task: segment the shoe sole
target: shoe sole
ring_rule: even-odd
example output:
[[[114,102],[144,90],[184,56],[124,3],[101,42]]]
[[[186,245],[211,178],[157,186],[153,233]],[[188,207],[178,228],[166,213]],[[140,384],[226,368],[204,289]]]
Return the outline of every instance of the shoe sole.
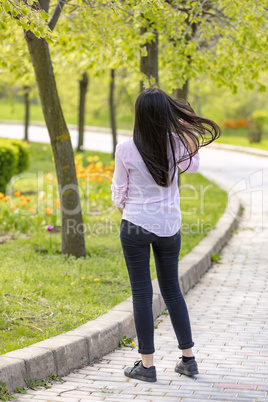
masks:
[[[125,374],[126,377],[130,378],[144,381],[149,382],[155,382],[157,381],[156,377],[154,380],[154,378],[150,378],[143,376],[132,376],[134,377]]]
[[[187,376],[192,376],[196,374],[199,374],[199,371],[198,370],[190,371],[192,372],[185,370],[175,369],[175,373],[176,372],[180,374],[183,374]]]

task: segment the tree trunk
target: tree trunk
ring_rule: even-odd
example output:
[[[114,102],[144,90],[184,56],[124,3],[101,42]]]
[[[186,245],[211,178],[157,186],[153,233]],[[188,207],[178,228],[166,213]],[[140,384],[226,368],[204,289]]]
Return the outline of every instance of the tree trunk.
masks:
[[[110,86],[109,99],[110,119],[112,132],[113,142],[113,153],[112,155],[114,159],[115,154],[115,150],[117,143],[116,121],[115,110],[114,92],[115,86],[115,71],[116,70],[112,69],[111,70]]]
[[[140,61],[140,72],[146,75],[147,78],[149,82],[150,86],[159,86],[158,69],[158,34],[157,30],[154,30],[155,38],[155,40],[145,44],[145,45],[147,52],[147,56],[141,56]],[[141,31],[141,35],[142,35],[147,32],[147,28],[142,26]],[[144,84],[142,80],[140,83],[140,90],[141,92],[144,88]]]
[[[88,76],[87,72],[84,72],[82,79],[79,81],[80,89],[79,113],[79,131],[78,142],[77,151],[83,151],[84,133],[85,111],[86,98],[86,94],[88,85]]]
[[[173,90],[173,98],[178,99],[183,99],[187,100],[188,94],[188,92],[189,80],[186,80],[182,88],[177,88]],[[181,181],[181,177],[179,173],[178,178],[178,187],[180,188]]]
[[[44,38],[38,38],[30,31],[25,31],[25,36],[31,57],[34,69],[44,116],[50,137],[55,162],[61,206],[62,228],[62,254],[70,254],[79,257],[86,255],[83,225],[79,192],[74,162],[74,155],[69,132],[64,118],[59,99],[48,45]]]
[[[187,100],[188,94],[189,80],[187,80],[183,85],[183,87],[181,88],[177,88],[173,90],[173,97],[176,99],[183,99]]]
[[[30,87],[28,86],[24,86],[24,96],[25,112],[24,129],[24,140],[27,141],[28,141],[28,130],[29,126],[30,108],[30,103],[29,99]]]

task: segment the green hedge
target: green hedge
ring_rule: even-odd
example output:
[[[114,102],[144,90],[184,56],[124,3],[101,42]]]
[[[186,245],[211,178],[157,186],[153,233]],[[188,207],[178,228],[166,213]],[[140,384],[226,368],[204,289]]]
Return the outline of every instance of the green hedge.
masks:
[[[30,153],[27,144],[20,140],[8,139],[0,138],[0,192],[5,193],[7,185],[10,180],[13,176],[22,172],[28,169],[29,165]]]

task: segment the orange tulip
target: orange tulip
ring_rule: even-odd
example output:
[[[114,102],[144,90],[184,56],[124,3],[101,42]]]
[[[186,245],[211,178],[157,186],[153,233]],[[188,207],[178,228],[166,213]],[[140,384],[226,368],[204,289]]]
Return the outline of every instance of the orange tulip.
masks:
[[[58,206],[60,206],[60,199],[57,199],[57,200],[55,203],[56,208]]]
[[[23,194],[20,198],[20,201],[22,201],[26,198],[25,197]]]
[[[27,196],[26,199],[27,202],[31,202],[31,196]]]
[[[39,199],[40,201],[44,201],[45,197],[44,195],[40,196]]]
[[[10,200],[10,196],[5,196],[4,199],[5,202],[8,202]]]
[[[33,212],[35,211],[33,207],[29,208],[28,211],[32,213]]]
[[[15,193],[14,191],[14,196],[18,197],[19,196],[21,195],[21,191],[16,191]]]
[[[26,201],[22,201],[21,204],[24,208],[27,204],[27,202]]]
[[[46,179],[49,180],[49,181],[54,179],[53,173],[49,173],[46,175]]]
[[[0,200],[4,198],[5,197],[4,193],[0,192]]]
[[[12,205],[11,208],[12,210],[16,210],[17,208],[17,206],[16,205]]]
[[[45,207],[45,212],[47,215],[51,215],[52,213],[52,208],[51,207],[47,207],[46,209]]]

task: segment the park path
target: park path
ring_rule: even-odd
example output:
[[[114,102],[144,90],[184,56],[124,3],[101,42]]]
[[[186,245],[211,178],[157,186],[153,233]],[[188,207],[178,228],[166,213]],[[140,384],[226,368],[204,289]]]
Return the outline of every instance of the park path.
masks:
[[[127,401],[131,400],[144,401],[201,401],[210,400],[268,401],[268,327],[267,322],[268,288],[267,283],[268,241],[268,159],[249,155],[212,149],[200,150],[201,160],[200,172],[226,188],[230,195],[229,207],[232,214],[232,194],[237,193],[243,202],[245,210],[239,227],[221,253],[221,260],[212,267],[186,296],[195,344],[194,350],[199,367],[200,374],[192,378],[181,376],[173,371],[180,354],[169,317],[165,314],[158,318],[158,327],[155,331],[155,361],[158,379],[157,383],[147,383],[124,377],[123,370],[125,366],[131,366],[139,356],[137,349],[119,348],[95,364],[76,371],[63,378],[66,382],[53,385],[51,389],[34,391],[30,390],[25,395],[17,394],[19,401],[59,401],[80,402],[92,400],[107,401]]]
[[[88,150],[99,151],[103,152],[112,153],[112,134],[109,135],[105,132],[101,132],[99,128],[94,129],[94,127],[85,130],[84,141],[84,148]],[[21,123],[12,124],[4,123],[0,123],[0,137],[23,139],[24,137],[24,127]],[[46,126],[42,125],[33,125],[35,124],[29,126],[29,133],[28,137],[30,141],[35,142],[50,143],[50,138]],[[69,128],[71,139],[72,144],[74,149],[76,149],[78,142],[78,133],[77,129]],[[124,136],[124,131],[120,130],[118,136],[118,141],[122,141],[127,138],[129,138],[128,136]]]

